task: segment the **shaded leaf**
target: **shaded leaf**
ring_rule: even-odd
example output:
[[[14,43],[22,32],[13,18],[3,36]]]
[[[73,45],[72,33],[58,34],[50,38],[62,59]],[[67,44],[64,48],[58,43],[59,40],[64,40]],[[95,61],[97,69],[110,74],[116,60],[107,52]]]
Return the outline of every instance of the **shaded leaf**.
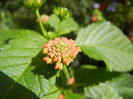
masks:
[[[100,82],[106,82],[104,81],[114,78],[112,77],[116,77],[120,74],[119,73],[106,71],[106,69],[104,68],[97,68],[96,66],[90,65],[81,65],[75,72],[75,77],[76,83],[89,84],[98,84]]]
[[[7,97],[4,98],[7,99],[25,99],[27,97],[32,99],[36,99],[40,98],[36,96],[36,94],[31,91],[24,86],[16,82],[8,76],[2,72],[0,72],[0,91],[1,95],[0,93],[0,99],[4,99],[3,96],[4,96],[3,93],[7,91],[8,87],[9,89],[11,85],[15,83],[15,87],[14,85],[13,87],[10,91],[10,93],[9,91]]]

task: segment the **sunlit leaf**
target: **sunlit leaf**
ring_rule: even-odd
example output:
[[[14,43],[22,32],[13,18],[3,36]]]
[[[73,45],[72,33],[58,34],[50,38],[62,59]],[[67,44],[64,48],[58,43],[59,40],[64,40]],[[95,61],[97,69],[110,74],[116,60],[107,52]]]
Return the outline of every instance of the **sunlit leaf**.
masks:
[[[55,84],[56,74],[56,72],[53,66],[51,65],[46,65],[46,64],[43,60],[44,54],[43,56],[42,51],[40,52],[44,43],[46,43],[47,40],[45,39],[39,34],[33,31],[21,31],[20,35],[15,39],[11,40],[9,44],[3,47],[2,51],[0,53],[0,72],[1,70],[0,79],[0,97],[1,99],[6,98],[6,99],[10,98],[15,99],[25,99],[29,98],[34,99],[41,97],[46,94],[47,94],[51,86]]]
[[[76,41],[77,43],[85,54],[94,59],[104,61],[106,65],[108,70],[113,71],[117,71],[124,72],[129,71],[133,69],[133,46],[131,42],[128,39],[117,27],[112,24],[108,22],[105,22],[101,23],[95,23],[90,25],[85,28],[80,30],[77,37]]]

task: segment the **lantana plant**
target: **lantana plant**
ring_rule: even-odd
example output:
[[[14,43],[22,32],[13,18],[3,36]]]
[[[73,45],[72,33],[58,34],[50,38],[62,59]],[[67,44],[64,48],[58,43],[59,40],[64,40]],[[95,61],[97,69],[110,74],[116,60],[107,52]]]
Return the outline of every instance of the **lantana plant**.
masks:
[[[104,21],[103,20],[96,23],[89,24],[87,27],[83,28],[73,19],[72,15],[72,11],[70,11],[66,8],[62,7],[55,7],[53,10],[53,14],[49,15],[43,14],[40,16],[39,8],[40,9],[42,5],[46,5],[44,0],[25,0],[24,4],[29,7],[35,12],[36,16],[35,21],[39,24],[41,32],[40,33],[32,30],[16,29],[12,30],[0,30],[0,94],[0,99],[86,99],[133,99],[133,76],[131,75],[131,71],[133,68],[133,46],[129,39],[122,33],[123,32],[110,22]],[[71,33],[75,35],[76,39],[72,39]],[[96,66],[91,62],[94,61]]]

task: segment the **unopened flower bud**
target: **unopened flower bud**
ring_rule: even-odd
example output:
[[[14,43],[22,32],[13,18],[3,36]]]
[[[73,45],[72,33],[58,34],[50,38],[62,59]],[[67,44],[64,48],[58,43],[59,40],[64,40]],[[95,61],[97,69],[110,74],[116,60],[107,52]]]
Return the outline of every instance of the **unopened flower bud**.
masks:
[[[71,77],[69,83],[71,85],[73,85],[75,82],[75,78],[73,77]]]
[[[24,3],[25,5],[33,9],[40,8],[45,1],[43,0],[25,0]]]
[[[70,17],[71,17],[72,13],[66,8],[60,7],[58,7],[53,10],[53,11],[61,20],[66,19]],[[64,40],[65,40],[65,39],[64,38]]]

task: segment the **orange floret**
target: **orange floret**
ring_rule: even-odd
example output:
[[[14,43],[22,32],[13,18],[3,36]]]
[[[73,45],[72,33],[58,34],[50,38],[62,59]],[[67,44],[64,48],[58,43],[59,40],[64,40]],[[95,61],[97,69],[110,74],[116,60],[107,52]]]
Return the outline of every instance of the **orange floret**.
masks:
[[[52,63],[52,59],[48,57],[46,57],[42,59],[45,60],[47,63],[48,64]]]
[[[48,53],[48,48],[43,48],[43,53],[46,53],[44,54]]]
[[[69,56],[73,57],[76,57],[77,53],[78,52],[71,52],[73,53]]]
[[[67,65],[69,65],[73,60],[70,58],[66,59],[62,61]]]
[[[55,68],[56,69],[61,69],[62,71],[63,67],[63,64],[61,63],[56,63]]]
[[[76,47],[75,49],[77,52],[81,52],[81,51],[80,47]]]

